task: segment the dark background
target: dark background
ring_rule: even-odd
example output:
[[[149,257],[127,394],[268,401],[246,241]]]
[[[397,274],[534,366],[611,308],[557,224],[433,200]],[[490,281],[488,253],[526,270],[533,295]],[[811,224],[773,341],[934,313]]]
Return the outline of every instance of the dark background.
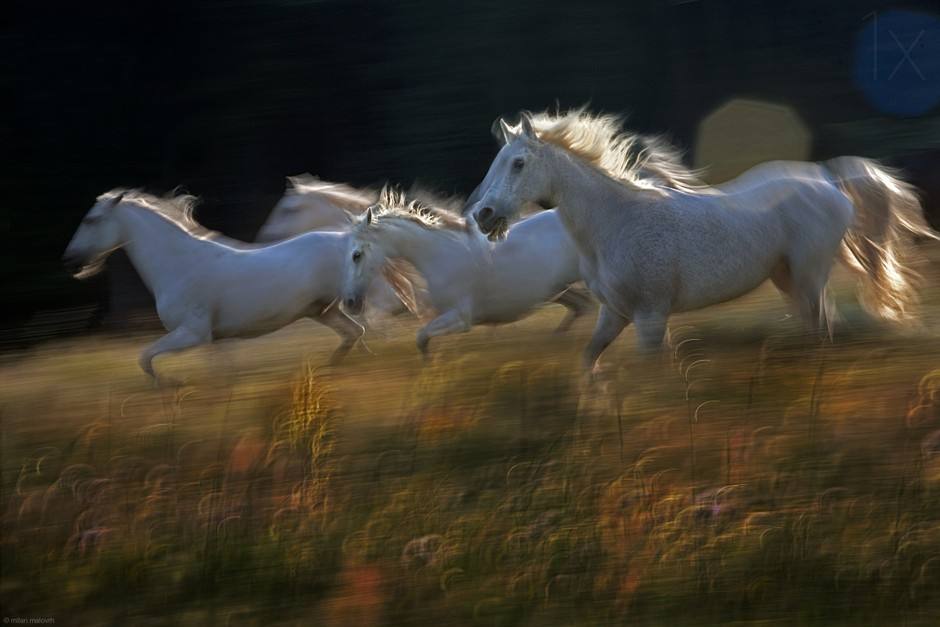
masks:
[[[481,179],[496,149],[488,130],[497,115],[590,103],[592,108],[629,114],[629,127],[646,132],[665,132],[686,150],[694,148],[696,126],[708,112],[736,95],[792,106],[811,127],[815,159],[849,153],[878,157],[905,168],[933,205],[938,159],[938,109],[916,119],[893,118],[872,107],[852,79],[856,37],[872,13],[894,5],[871,1],[643,0],[593,2],[530,0],[515,2],[368,2],[332,1],[145,3],[50,5],[24,2],[8,9],[3,31],[4,145],[2,228],[4,234],[2,327],[18,328],[48,310],[92,304],[114,325],[145,301],[125,259],[116,254],[107,273],[81,284],[59,269],[60,253],[97,194],[117,186],[143,186],[158,193],[179,185],[203,198],[196,215],[203,224],[249,240],[283,190],[285,175],[305,172],[356,185],[419,181],[444,192],[468,194]],[[938,10],[936,2],[900,4],[907,9]]]

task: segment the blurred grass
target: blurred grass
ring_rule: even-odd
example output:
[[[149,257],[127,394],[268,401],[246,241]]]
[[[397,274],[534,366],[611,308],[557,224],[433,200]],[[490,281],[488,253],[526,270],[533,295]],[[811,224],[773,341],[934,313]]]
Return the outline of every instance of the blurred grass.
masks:
[[[336,339],[326,330],[302,323],[266,338],[203,348],[158,360],[157,369],[185,381],[181,387],[154,388],[136,367],[137,353],[152,338],[96,336],[54,343],[0,358],[2,485],[2,603],[4,616],[55,616],[58,623],[413,625],[592,625],[596,624],[933,625],[940,621],[940,289],[926,293],[925,329],[902,333],[866,322],[843,294],[850,286],[840,282],[845,322],[832,346],[807,340],[772,290],[672,321],[674,355],[659,362],[634,356],[632,332],[611,348],[605,381],[585,391],[575,364],[592,326],[586,320],[567,336],[550,333],[562,312],[550,308],[516,325],[434,340],[434,363],[424,366],[413,345],[416,322],[387,324],[369,337],[373,355],[358,350],[339,368],[322,367]]]

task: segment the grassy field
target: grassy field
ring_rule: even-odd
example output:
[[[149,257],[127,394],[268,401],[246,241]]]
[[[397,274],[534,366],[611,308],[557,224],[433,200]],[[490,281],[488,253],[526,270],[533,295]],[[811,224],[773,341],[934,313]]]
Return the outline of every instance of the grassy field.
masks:
[[[2,614],[6,617],[54,617],[57,624],[517,625],[940,625],[940,287],[926,295],[924,328],[904,333],[867,323],[843,293],[845,319],[832,345],[807,339],[771,288],[730,304],[673,319],[672,350],[661,360],[635,357],[631,331],[608,352],[606,380],[585,388],[576,359],[591,330],[587,319],[564,337],[551,333],[562,312],[551,307],[518,324],[435,341],[433,362],[423,364],[413,345],[415,322],[383,326],[339,368],[323,367],[336,339],[328,332],[304,322],[266,338],[214,346],[159,359],[156,368],[184,383],[156,389],[136,367],[137,352],[153,338],[96,336],[53,342],[0,358],[2,429]]]

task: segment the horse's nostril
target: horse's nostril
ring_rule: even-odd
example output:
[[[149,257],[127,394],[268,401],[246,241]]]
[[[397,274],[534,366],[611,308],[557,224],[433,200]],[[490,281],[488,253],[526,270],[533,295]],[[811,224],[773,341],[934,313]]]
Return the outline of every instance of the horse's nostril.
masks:
[[[478,215],[479,218],[484,221],[488,221],[494,214],[494,210],[490,207],[484,207],[479,210]]]

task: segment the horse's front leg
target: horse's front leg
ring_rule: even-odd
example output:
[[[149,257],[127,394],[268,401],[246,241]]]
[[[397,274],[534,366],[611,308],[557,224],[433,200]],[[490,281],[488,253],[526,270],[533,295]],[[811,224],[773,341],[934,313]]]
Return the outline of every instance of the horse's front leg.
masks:
[[[198,326],[183,324],[159,339],[143,351],[139,359],[139,364],[142,369],[155,380],[157,379],[153,366],[153,361],[156,356],[169,352],[173,352],[211,342],[212,338],[211,330],[207,328],[202,328],[202,324]]]
[[[429,340],[433,337],[469,331],[472,326],[468,317],[459,309],[452,309],[434,319],[418,331],[416,344],[418,348],[425,357],[427,357]]]
[[[311,318],[333,329],[342,339],[340,346],[331,354],[330,365],[338,365],[347,354],[363,336],[365,331],[364,327],[340,310],[335,303],[324,312],[311,316]]]
[[[555,330],[556,333],[563,333],[569,330],[577,318],[583,315],[590,309],[592,301],[589,291],[573,286],[571,286],[553,300],[555,302],[562,305],[568,309],[567,313],[561,322]]]
[[[594,332],[584,352],[583,365],[588,372],[593,372],[599,358],[603,352],[619,335],[631,320],[618,314],[606,305],[601,305]]]

